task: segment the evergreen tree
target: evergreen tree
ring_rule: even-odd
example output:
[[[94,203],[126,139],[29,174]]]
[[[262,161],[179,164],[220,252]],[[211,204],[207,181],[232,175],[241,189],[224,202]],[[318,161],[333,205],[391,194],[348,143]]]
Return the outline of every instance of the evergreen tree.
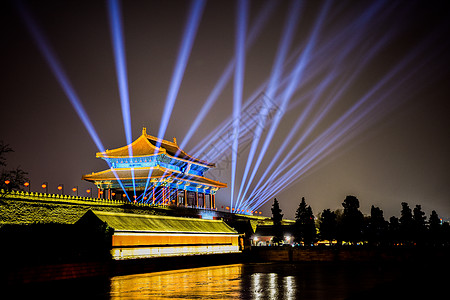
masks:
[[[344,207],[344,211],[340,230],[340,234],[343,240],[347,241],[354,244],[362,240],[362,233],[364,221],[364,216],[359,210],[359,200],[354,196],[347,196],[342,205]]]
[[[387,223],[384,218],[383,213],[383,211],[379,208],[372,205],[371,208],[371,213],[368,224],[367,233],[367,237],[370,243],[373,244],[378,244],[382,242],[385,238],[387,227]]]
[[[429,231],[428,237],[429,243],[436,246],[436,245],[440,244],[441,236],[441,223],[437,213],[433,210],[429,218],[429,226],[428,233]]]
[[[409,206],[406,202],[401,203],[402,207],[400,220],[400,237],[404,243],[412,243],[414,234],[413,230],[414,224],[411,210]]]
[[[414,236],[414,240],[419,243],[422,243],[425,236],[426,225],[425,223],[426,219],[425,214],[422,210],[420,205],[416,205],[416,206],[413,210],[413,222]]]
[[[312,208],[308,205],[306,213],[306,217],[304,222],[303,235],[303,240],[306,246],[307,245],[311,245],[314,243],[316,236],[316,232],[315,221],[313,213]]]
[[[315,235],[316,231],[315,227],[314,216],[311,207],[306,205],[305,197],[303,197],[296,212],[295,219],[295,223],[294,227],[295,237],[296,241],[299,242],[303,241],[305,245],[309,245],[313,243],[315,239]]]
[[[320,215],[319,220],[319,230],[320,236],[322,240],[328,240],[331,245],[332,240],[336,239],[337,238],[336,233],[337,235],[337,217],[335,212],[333,212],[329,209],[325,209]]]
[[[279,204],[276,198],[275,197],[273,205],[271,209],[272,213],[273,226],[273,230],[274,236],[273,241],[276,245],[280,243],[284,240],[283,231],[281,223],[283,216],[282,211],[279,206]]]
[[[388,232],[388,238],[392,244],[397,244],[400,238],[400,225],[398,217],[392,216],[389,221]]]

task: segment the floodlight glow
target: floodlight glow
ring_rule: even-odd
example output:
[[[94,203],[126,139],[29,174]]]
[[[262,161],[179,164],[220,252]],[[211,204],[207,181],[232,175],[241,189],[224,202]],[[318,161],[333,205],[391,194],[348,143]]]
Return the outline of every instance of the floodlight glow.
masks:
[[[190,127],[187,133],[180,144],[180,148],[184,149],[194,134],[197,129],[208,113],[229,81],[233,73],[234,67],[236,62],[234,57],[228,64],[218,81],[199,112],[196,117],[193,124]],[[246,51],[251,47],[256,39],[259,35],[267,20],[270,15],[274,10],[275,6],[279,3],[276,1],[268,1],[265,5],[261,11],[258,15],[254,24],[249,31],[248,38],[246,42]]]
[[[381,80],[363,97],[331,126],[303,151],[296,156],[292,161],[295,161],[297,157],[302,157],[304,158],[291,167],[283,165],[283,169],[289,167],[288,171],[276,181],[273,181],[269,189],[268,187],[265,193],[259,195],[260,199],[253,207],[258,208],[277,192],[297,180],[302,175],[329,154],[359,134],[384,114],[374,114],[375,109],[381,105],[388,97],[392,93],[399,87],[405,83],[413,74],[418,72],[428,61],[423,61],[421,65],[416,65],[413,72],[395,81],[396,83],[380,95],[379,91],[383,88],[386,83],[393,81],[393,77],[399,74],[409,63],[413,62],[419,51],[415,51],[409,55],[397,66],[392,70]],[[364,107],[362,105],[372,98],[374,100]]]
[[[318,92],[303,111],[290,131],[288,135],[284,140],[282,144],[267,168],[265,168],[265,172],[263,174],[260,178],[254,189],[256,191],[267,175],[271,172],[272,168],[278,160],[282,153],[284,153],[288,145],[292,140],[295,134],[304,122],[306,117],[310,112],[313,106],[321,95],[325,88],[331,81],[335,79],[336,74],[330,74],[318,87]],[[322,119],[326,112],[330,110],[334,103],[335,102],[330,102],[322,111],[319,116],[315,117],[313,123],[308,126],[307,133],[313,130],[318,122]],[[302,139],[293,147],[292,146],[291,152],[295,151],[302,142],[305,135],[302,135]],[[245,196],[247,192],[251,185],[247,185],[244,195]],[[290,157],[290,151],[285,157]],[[281,164],[279,165],[283,165],[284,160]],[[252,194],[250,197],[254,196]]]
[[[313,48],[320,28],[328,10],[329,3],[328,1],[323,8],[311,35],[306,47],[300,56],[295,66],[294,71],[294,75],[285,92],[283,93],[281,101],[281,114],[275,115],[274,122],[272,123],[263,145],[256,162],[254,166],[248,182],[248,187],[251,184],[262,161],[266,152],[282,118],[284,112],[297,86],[310,55]],[[244,192],[243,199],[245,196]]]
[[[375,47],[371,47],[369,53],[365,57],[364,66],[368,60],[367,58],[372,56],[374,53],[378,52],[380,47],[386,44],[386,40],[393,37],[391,31],[390,34],[385,36],[379,41]],[[376,11],[380,9],[379,3],[365,13],[363,18],[362,16],[358,21],[354,22],[359,24],[354,26],[361,26],[362,22],[366,23],[369,18],[373,17]],[[250,198],[252,197],[262,181],[267,175],[275,163],[278,159],[280,153],[284,151],[280,149],[275,158],[271,160],[271,163],[259,181],[251,195]],[[305,135],[303,135],[301,140],[292,148],[291,152],[295,150],[302,142],[305,138],[312,130],[321,118],[320,116],[314,119],[313,123],[308,128],[308,130]],[[339,57],[338,61],[342,59],[345,55],[349,53],[352,47],[346,47],[345,51],[341,51]],[[284,149],[290,139],[291,134],[295,132],[291,130],[289,135],[284,142],[281,148]],[[346,86],[353,80],[349,80],[344,85]],[[352,76],[353,78],[359,72],[354,72]],[[321,47],[322,51],[323,49],[327,50],[328,47]],[[287,159],[289,157],[289,153],[285,158]],[[341,93],[346,88],[340,90]],[[363,68],[360,65],[359,69]],[[248,184],[247,189],[248,191],[249,186]],[[323,113],[321,113],[321,114],[323,118]],[[283,166],[283,163],[279,164]],[[334,98],[339,98],[338,96]]]
[[[236,40],[235,48],[236,58],[236,65],[234,77],[233,113],[233,144],[232,159],[231,182],[231,202],[230,206],[233,207],[234,190],[235,184],[236,170],[238,145],[239,129],[240,131],[239,124],[240,114],[242,103],[242,98],[244,77],[245,57],[245,37],[247,29],[248,1],[246,0],[237,1],[238,6],[237,7]]]
[[[44,35],[26,7],[21,1],[17,1],[16,4],[18,6],[19,12],[40,51],[69,100],[76,112],[95,144],[100,153],[104,151],[104,147],[94,128],[94,127],[87,114],[83,106],[69,80],[65,72]],[[115,171],[113,169],[113,173],[118,181],[122,189],[125,190]],[[111,169],[111,165],[108,162],[108,164]]]
[[[83,106],[69,80],[66,74],[44,35],[37,24],[33,19],[30,13],[24,5],[19,0],[16,4],[18,5],[20,14],[40,51],[66,95],[89,134],[100,152],[104,150],[103,145],[98,136]]]
[[[170,119],[171,115],[181,84],[190,54],[196,34],[205,5],[205,0],[193,0],[190,8],[189,15],[185,29],[181,46],[172,78],[164,109],[158,134],[158,138],[163,139]],[[160,146],[157,143],[157,148]]]
[[[127,144],[132,143],[132,135],[129,100],[128,87],[127,72],[123,34],[122,18],[121,17],[119,0],[108,0],[108,9],[110,20],[111,34],[115,59],[117,78],[120,94],[121,108]]]
[[[289,11],[289,15],[286,21],[281,40],[278,49],[274,65],[272,69],[272,74],[267,87],[267,94],[269,98],[273,98],[277,85],[278,87],[279,77],[281,76],[282,68],[284,62],[289,48],[291,44],[293,36],[295,32],[295,28],[298,22],[301,4],[301,1],[293,1]],[[241,194],[257,148],[264,127],[266,122],[267,114],[263,114],[262,126],[257,126],[256,129],[255,137],[252,142],[251,147],[240,186],[236,202],[236,206],[238,206],[242,200],[241,198]]]
[[[120,6],[119,0],[108,0],[108,9],[110,21],[111,34],[113,45],[117,77],[120,95],[121,107],[126,140],[128,145],[132,143],[132,134],[128,86],[126,61],[125,50],[123,38],[123,30]],[[131,168],[131,172],[134,196],[136,196],[136,188],[134,174],[134,168]],[[129,156],[133,157],[132,147],[128,147]]]
[[[314,130],[318,124],[331,109],[331,108],[340,98],[343,93],[358,75],[361,70],[380,49],[383,46],[394,36],[391,34],[387,34],[377,43],[365,57],[363,62],[360,62],[358,68],[354,71],[349,79],[344,82],[336,93],[332,93],[334,96],[319,114],[313,118],[313,122],[308,126],[306,131],[295,145],[291,147],[291,149],[285,156],[280,165],[284,166],[290,159],[293,153],[295,153],[299,147],[309,135]],[[273,174],[272,168],[277,161],[282,153],[284,153],[287,145],[291,140],[298,127],[302,123],[302,119],[308,115],[311,108],[309,104],[303,112],[301,116],[297,121],[280,148],[259,180],[254,189],[255,192],[269,173]],[[318,86],[315,100],[325,88],[338,74],[334,72],[329,76]],[[309,103],[313,103],[316,101],[314,100]],[[248,185],[246,191],[249,187]]]
[[[302,3],[301,1],[292,1],[289,10],[289,15],[284,26],[283,33],[282,37],[279,44],[277,53],[275,61],[273,66],[271,76],[267,88],[267,94],[269,98],[274,98],[274,92],[278,86],[282,71],[282,67],[284,63],[287,53],[291,45],[294,34],[299,20],[300,10]]]

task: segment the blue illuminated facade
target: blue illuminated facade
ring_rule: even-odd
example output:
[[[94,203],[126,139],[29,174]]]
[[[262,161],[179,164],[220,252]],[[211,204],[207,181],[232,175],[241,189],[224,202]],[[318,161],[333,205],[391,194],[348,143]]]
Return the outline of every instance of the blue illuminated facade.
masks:
[[[110,199],[127,199],[134,202],[138,202],[171,205],[208,208],[215,209],[215,194],[221,188],[228,187],[225,183],[218,182],[207,178],[204,173],[216,165],[192,157],[179,148],[175,138],[173,142],[162,140],[147,134],[145,127],[140,137],[130,144],[120,148],[97,153],[97,157],[106,160],[111,169],[85,175],[83,179],[94,183],[99,189],[99,197]],[[133,156],[128,155],[133,152]]]

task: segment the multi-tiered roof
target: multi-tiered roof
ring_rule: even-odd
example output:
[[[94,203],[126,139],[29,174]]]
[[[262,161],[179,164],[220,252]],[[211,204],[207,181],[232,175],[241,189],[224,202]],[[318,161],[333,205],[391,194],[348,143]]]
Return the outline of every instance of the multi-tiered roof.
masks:
[[[99,172],[83,175],[83,179],[94,183],[101,189],[121,189],[138,191],[142,192],[152,187],[164,186],[173,189],[178,189],[206,194],[214,194],[220,188],[228,187],[225,183],[213,180],[205,177],[204,173],[216,165],[191,156],[178,147],[175,137],[172,142],[156,138],[146,133],[146,128],[143,128],[142,135],[130,144],[119,148],[96,153],[96,157],[104,159],[110,167],[109,169]]]

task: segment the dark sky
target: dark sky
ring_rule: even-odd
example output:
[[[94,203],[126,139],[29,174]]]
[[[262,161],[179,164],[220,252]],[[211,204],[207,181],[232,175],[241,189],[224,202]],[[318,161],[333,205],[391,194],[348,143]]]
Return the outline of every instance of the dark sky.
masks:
[[[306,66],[289,107],[283,117],[261,165],[261,171],[269,164],[297,119],[313,100],[319,107],[332,99],[335,103],[297,152],[303,149],[349,110],[360,99],[376,87],[377,91],[365,103],[366,114],[358,123],[328,146],[329,150],[293,183],[275,194],[286,217],[292,218],[302,196],[311,205],[315,214],[326,208],[338,209],[347,194],[359,197],[362,213],[370,214],[370,205],[374,204],[384,210],[386,218],[400,213],[401,202],[408,202],[412,207],[420,203],[428,216],[435,209],[441,217],[450,218],[450,117],[449,92],[450,14],[448,1],[421,1],[336,1],[330,5],[313,45],[310,36],[326,2],[304,1],[287,55],[296,58],[311,43],[312,51],[305,59]],[[95,158],[97,148],[35,43],[13,0],[1,4],[1,84],[2,88],[0,138],[15,150],[8,158],[8,168],[19,166],[28,171],[33,190],[41,190],[40,185],[47,180],[51,192],[57,192],[56,185],[63,183],[67,189],[77,185],[82,193],[92,185],[80,179],[83,174],[107,169],[106,162]],[[105,148],[112,149],[126,144],[106,2],[102,1],[23,1],[47,39],[90,118]],[[137,138],[145,125],[149,134],[157,135],[189,9],[189,1],[123,1],[122,10],[133,138]],[[165,137],[168,141],[175,137],[181,142],[220,76],[234,55],[236,31],[236,6],[234,1],[207,1]],[[243,100],[247,99],[265,81],[270,77],[290,6],[290,1],[277,1],[253,46],[246,52]],[[224,120],[231,118],[233,106],[233,79],[231,79],[185,149],[188,153]],[[248,27],[253,24],[267,1],[249,1]],[[289,146],[294,145],[313,121],[317,111],[313,109],[307,116],[308,122],[296,132]],[[218,207],[229,204],[229,188],[217,194]],[[239,155],[237,176],[239,185],[248,152]],[[230,167],[219,178],[230,186]],[[285,74],[296,66],[295,59],[285,63]],[[271,199],[261,208],[266,215],[270,215]],[[349,118],[357,118],[360,110]],[[324,84],[333,76],[329,85]]]

